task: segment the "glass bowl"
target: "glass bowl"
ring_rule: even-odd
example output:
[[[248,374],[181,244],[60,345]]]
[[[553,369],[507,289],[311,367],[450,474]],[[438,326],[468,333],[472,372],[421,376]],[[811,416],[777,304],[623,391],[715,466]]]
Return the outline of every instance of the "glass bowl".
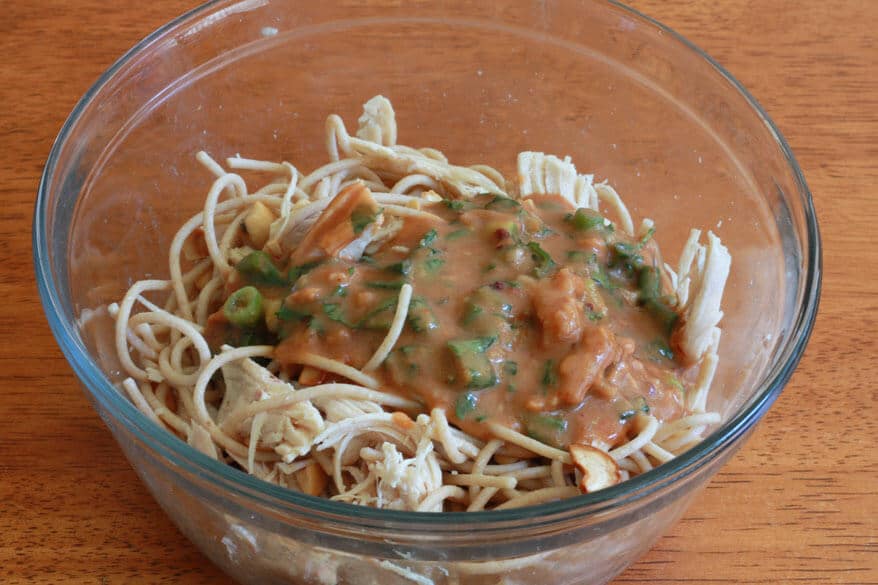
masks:
[[[820,241],[809,191],[787,144],[754,99],[715,62],[669,29],[617,3],[520,1],[405,3],[389,0],[350,0],[334,3],[248,0],[214,2],[183,16],[149,36],[110,68],[79,102],[62,129],[45,168],[35,211],[33,245],[39,290],[51,329],[91,400],[149,490],[181,530],[216,563],[241,583],[464,583],[605,583],[638,557],[683,513],[695,494],[736,451],[783,388],[801,356],[814,321],[820,289]],[[657,469],[601,492],[554,503],[508,511],[435,514],[398,512],[351,506],[276,488],[204,456],[152,424],[119,393],[110,322],[94,310],[118,299],[135,279],[167,276],[166,251],[177,226],[200,208],[211,179],[193,158],[203,148],[218,158],[238,153],[251,158],[294,161],[303,170],[324,162],[323,123],[333,111],[352,123],[363,101],[380,92],[396,105],[401,143],[441,148],[454,162],[492,164],[509,174],[518,151],[535,150],[572,156],[580,170],[611,181],[638,217],[653,217],[665,256],[675,259],[691,226],[716,231],[734,258],[725,296],[720,363],[709,407],[722,413],[724,422],[703,443]]]

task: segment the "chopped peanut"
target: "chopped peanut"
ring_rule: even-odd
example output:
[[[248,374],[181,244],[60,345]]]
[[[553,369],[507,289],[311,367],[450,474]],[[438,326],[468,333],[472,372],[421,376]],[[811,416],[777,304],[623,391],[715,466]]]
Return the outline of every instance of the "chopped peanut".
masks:
[[[183,243],[182,251],[182,255],[184,259],[192,261],[199,260],[209,255],[206,242],[204,238],[203,228],[197,227],[193,232]]]
[[[397,411],[391,414],[391,419],[395,425],[399,427],[404,430],[408,430],[415,426],[415,422],[405,413]]]
[[[262,202],[256,202],[250,209],[244,221],[244,226],[254,247],[261,249],[268,242],[271,224],[275,221],[275,217],[271,210]]]
[[[272,332],[277,332],[279,328],[279,320],[276,314],[281,309],[282,303],[282,299],[264,298],[263,303],[264,317],[267,328]]]
[[[314,461],[310,461],[308,465],[296,472],[295,476],[301,490],[308,495],[317,496],[321,495],[325,488],[328,482],[328,477],[324,471],[318,463]]]
[[[574,464],[583,476],[578,487],[584,493],[589,493],[615,485],[621,481],[621,474],[617,464],[607,452],[588,445],[573,443],[568,448],[570,454]]]
[[[305,366],[299,376],[298,380],[299,384],[306,386],[312,386],[320,383],[323,376],[322,370],[309,366]]]

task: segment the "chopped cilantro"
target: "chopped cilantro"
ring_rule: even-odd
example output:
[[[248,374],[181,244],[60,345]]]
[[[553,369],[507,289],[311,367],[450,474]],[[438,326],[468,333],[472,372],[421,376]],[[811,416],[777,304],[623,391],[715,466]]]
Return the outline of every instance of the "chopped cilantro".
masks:
[[[418,248],[430,248],[438,236],[438,232],[434,229],[431,229],[423,236],[419,243]]]
[[[322,304],[323,310],[326,317],[333,321],[340,323],[348,327],[353,328],[357,326],[347,320],[339,303],[325,301]]]
[[[424,263],[424,267],[427,272],[432,275],[437,273],[445,263],[444,259],[436,257],[428,258]]]
[[[620,421],[624,422],[640,413],[648,414],[651,411],[644,397],[638,396],[631,402],[631,408],[621,412],[619,416]]]
[[[554,360],[549,360],[545,361],[541,382],[544,387],[555,387],[558,383],[558,377],[555,368]]]
[[[535,270],[536,274],[539,278],[545,277],[554,270],[557,265],[548,253],[536,242],[531,242],[526,245],[531,251],[532,258],[536,264]]]
[[[465,392],[460,394],[459,394],[455,402],[455,415],[460,420],[464,419],[468,414],[475,410],[478,400],[476,394],[472,392]]]
[[[504,210],[516,210],[522,206],[518,201],[502,195],[496,195],[491,201],[487,203],[485,209]]]
[[[367,204],[361,204],[353,209],[350,219],[355,234],[361,234],[365,228],[376,220],[376,213],[373,207]]]
[[[446,206],[451,209],[455,211],[460,211],[464,210],[467,206],[467,202],[462,200],[458,200],[444,199],[443,201]]]

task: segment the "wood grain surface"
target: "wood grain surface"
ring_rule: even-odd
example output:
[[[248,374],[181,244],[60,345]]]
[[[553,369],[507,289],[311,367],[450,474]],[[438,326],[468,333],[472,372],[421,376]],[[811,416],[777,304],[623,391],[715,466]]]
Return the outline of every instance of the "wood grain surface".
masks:
[[[621,584],[722,583],[787,583],[878,584],[878,428],[874,412],[878,402],[878,248],[875,244],[878,216],[878,0],[634,0],[632,5],[681,32],[717,59],[753,93],[777,123],[798,157],[814,196],[823,234],[825,268],[821,309],[811,342],[796,374],[757,432],[700,496],[683,519],[654,549],[614,581]],[[31,217],[40,173],[56,133],[78,98],[119,55],[156,27],[192,6],[184,0],[112,3],[96,0],[6,0],[0,25],[0,136],[3,144],[0,171],[0,515],[0,583],[104,584],[129,583],[225,584],[229,582],[171,524],[145,490],[76,383],[45,322],[34,283],[31,256]]]

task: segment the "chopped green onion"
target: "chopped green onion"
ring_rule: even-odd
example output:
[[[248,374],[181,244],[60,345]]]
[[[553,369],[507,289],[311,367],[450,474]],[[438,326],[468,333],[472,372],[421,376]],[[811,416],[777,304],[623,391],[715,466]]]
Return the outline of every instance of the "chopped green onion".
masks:
[[[660,296],[661,282],[659,272],[657,268],[653,267],[644,267],[639,271],[638,278],[638,287],[640,291],[639,297],[642,303],[648,300],[655,299]]]
[[[223,308],[224,314],[228,321],[234,325],[241,327],[252,327],[259,323],[263,316],[263,303],[262,296],[256,288],[252,286],[245,286],[231,294],[226,301]]]
[[[595,211],[583,208],[578,208],[574,214],[568,214],[565,218],[572,226],[576,230],[582,232],[586,232],[597,229],[603,229],[605,226],[605,218]]]
[[[271,286],[283,286],[289,284],[274,264],[268,254],[261,251],[255,251],[249,254],[236,264],[235,268],[244,278],[249,284]]]

